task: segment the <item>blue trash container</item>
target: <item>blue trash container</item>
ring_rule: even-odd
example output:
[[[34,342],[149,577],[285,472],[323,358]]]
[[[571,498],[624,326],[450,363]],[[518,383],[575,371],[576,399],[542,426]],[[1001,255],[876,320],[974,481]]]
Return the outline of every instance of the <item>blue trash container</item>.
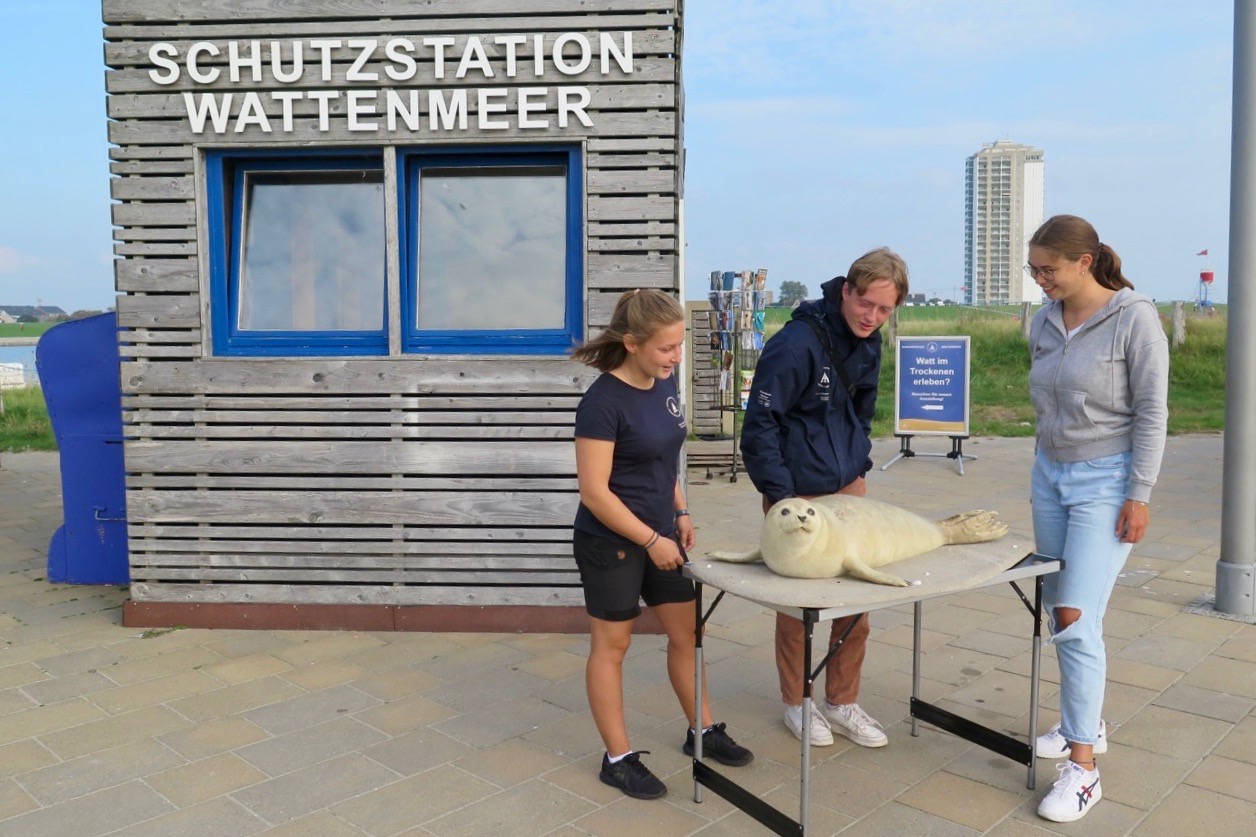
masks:
[[[48,581],[87,584],[129,584],[120,377],[116,316],[113,312],[53,326],[40,338],[36,350],[36,365],[60,455],[64,524],[54,533],[48,549]]]

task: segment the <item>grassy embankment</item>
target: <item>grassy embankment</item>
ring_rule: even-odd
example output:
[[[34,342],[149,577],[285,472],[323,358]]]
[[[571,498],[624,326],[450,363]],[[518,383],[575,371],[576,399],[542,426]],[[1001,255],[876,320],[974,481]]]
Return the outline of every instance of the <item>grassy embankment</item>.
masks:
[[[970,433],[974,436],[1032,436],[1034,431],[1034,413],[1028,394],[1029,357],[1027,343],[1021,338],[1021,324],[1013,309],[944,307],[899,309],[899,334],[905,336],[970,335]],[[1224,426],[1225,392],[1225,317],[1187,317],[1187,342],[1171,351],[1169,433],[1219,432]],[[883,361],[874,436],[892,436],[895,380],[895,354],[887,349]],[[771,334],[789,317],[786,309],[769,309],[766,331]],[[1167,325],[1169,311],[1167,306],[1160,309]]]
[[[0,452],[30,450],[57,450],[42,392],[37,386],[18,389],[9,389],[0,394],[4,410],[0,417]]]
[[[0,323],[0,338],[38,337],[57,323]]]
[[[1029,362],[1027,346],[1020,333],[1020,323],[1010,311],[939,307],[900,309],[899,333],[906,336],[971,336],[970,380],[970,431],[972,436],[1028,436],[1033,434],[1034,413],[1028,397],[1027,384]],[[1188,318],[1186,343],[1172,351],[1170,378],[1170,433],[1213,432],[1223,429],[1225,397],[1225,317]],[[0,416],[0,450],[56,450],[41,391],[35,388],[5,391],[5,414]],[[892,435],[894,396],[894,353],[885,352],[874,435],[881,437]],[[769,309],[766,330],[770,337],[788,317],[789,309]]]
[[[55,450],[56,446],[41,390],[33,386],[22,389],[11,389],[0,393],[0,400],[3,404],[3,412],[0,416],[0,452],[11,450]],[[0,338],[37,338],[54,325],[54,323],[0,323]]]

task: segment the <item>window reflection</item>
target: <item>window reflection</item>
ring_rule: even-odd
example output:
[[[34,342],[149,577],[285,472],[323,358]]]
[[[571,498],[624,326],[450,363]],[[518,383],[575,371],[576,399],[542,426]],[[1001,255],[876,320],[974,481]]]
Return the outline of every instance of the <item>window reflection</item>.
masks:
[[[312,172],[247,172],[244,193],[244,231],[239,276],[238,329],[249,331],[375,331],[384,327],[385,233],[382,173],[377,171],[316,171]]]
[[[564,167],[513,166],[509,167],[423,168],[420,182],[417,302],[415,309],[416,327],[425,330],[466,330],[561,329],[565,326],[567,194]]]

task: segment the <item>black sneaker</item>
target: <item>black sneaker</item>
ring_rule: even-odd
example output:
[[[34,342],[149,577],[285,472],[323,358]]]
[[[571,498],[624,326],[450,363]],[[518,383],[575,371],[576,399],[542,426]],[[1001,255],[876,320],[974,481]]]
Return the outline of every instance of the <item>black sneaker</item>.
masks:
[[[640,755],[650,751],[636,751],[629,754],[614,764],[609,763],[609,754],[604,755],[599,779],[604,783],[618,788],[626,795],[633,798],[649,800],[661,798],[667,793],[667,788],[640,760]]]
[[[747,749],[737,744],[726,732],[726,724],[722,722],[714,725],[703,733],[703,756],[713,758],[723,764],[731,766],[743,766],[752,762],[755,756]],[[695,751],[695,733],[691,728],[687,733],[683,751],[686,755],[693,756]]]

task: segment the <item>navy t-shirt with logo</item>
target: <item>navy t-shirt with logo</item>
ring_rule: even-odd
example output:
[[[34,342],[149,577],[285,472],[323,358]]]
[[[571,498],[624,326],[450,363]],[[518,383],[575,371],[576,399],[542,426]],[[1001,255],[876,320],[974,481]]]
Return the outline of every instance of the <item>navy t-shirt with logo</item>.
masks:
[[[687,428],[679,400],[675,376],[655,381],[650,391],[635,388],[609,373],[604,373],[587,389],[576,410],[575,437],[615,442],[608,488],[641,520],[663,536],[671,535],[675,527],[674,491],[677,479],[679,454],[687,435]],[[623,536],[604,526],[582,502],[578,508],[574,525],[578,531],[622,541]]]

